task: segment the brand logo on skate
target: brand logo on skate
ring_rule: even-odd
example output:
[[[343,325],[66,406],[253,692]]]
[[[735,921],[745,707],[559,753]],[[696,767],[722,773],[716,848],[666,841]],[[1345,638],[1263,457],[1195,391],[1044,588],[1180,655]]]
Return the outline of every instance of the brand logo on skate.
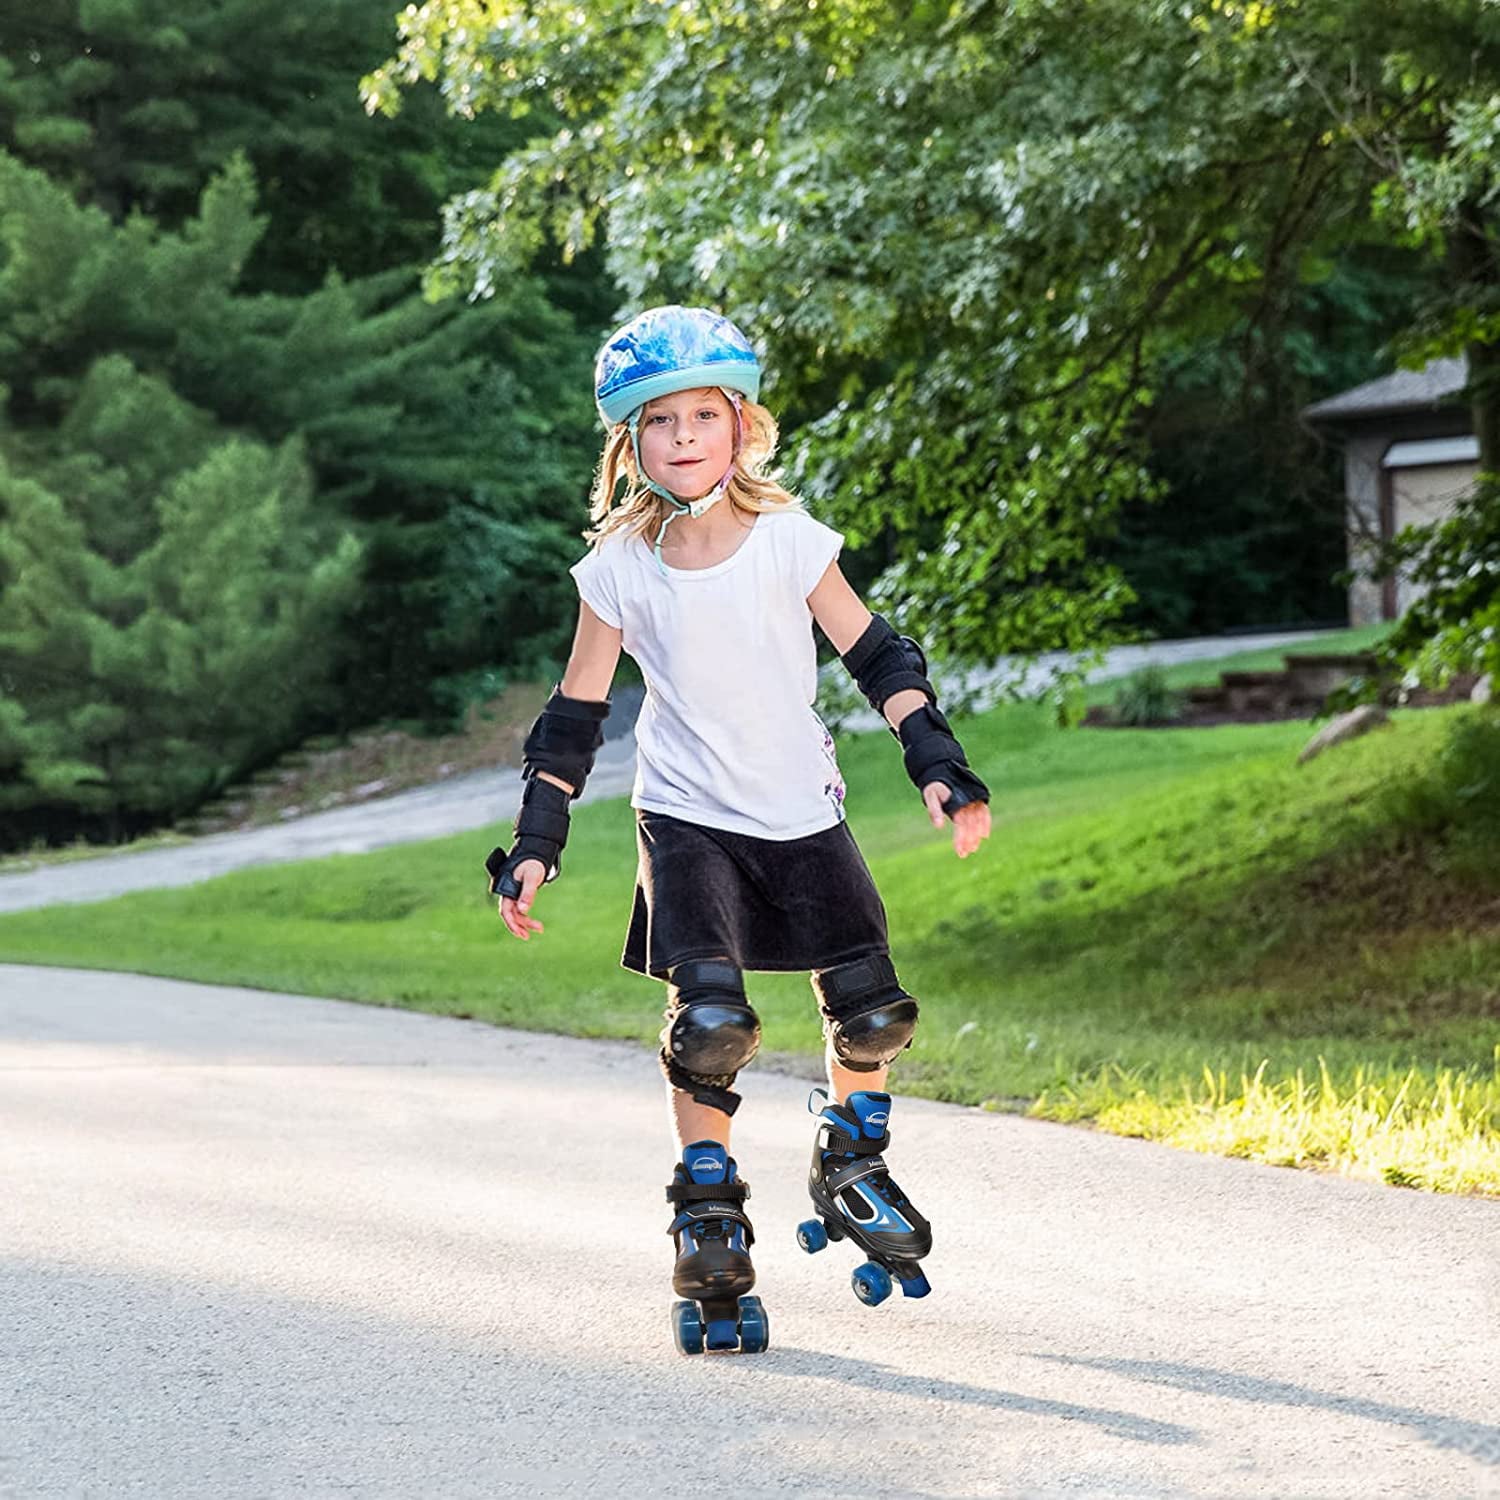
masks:
[[[888,1114],[882,1111],[878,1111],[867,1115],[865,1123],[868,1125],[885,1126],[888,1121]]]
[[[692,1170],[699,1171],[704,1171],[715,1170],[719,1168],[720,1164],[715,1158],[700,1158],[691,1164]]]

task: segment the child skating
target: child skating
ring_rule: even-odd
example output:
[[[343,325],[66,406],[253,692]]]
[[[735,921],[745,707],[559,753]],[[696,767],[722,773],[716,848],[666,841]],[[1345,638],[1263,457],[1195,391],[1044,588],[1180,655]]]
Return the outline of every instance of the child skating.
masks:
[[[919,1263],[931,1248],[930,1226],[893,1180],[885,1163],[891,1100],[884,1087],[889,1064],[911,1041],[919,1011],[891,965],[884,907],[846,822],[833,741],[816,714],[815,619],[874,708],[889,722],[935,827],[951,818],[956,854],[968,856],[990,832],[989,796],[937,706],[921,648],[863,605],[835,562],[843,541],[765,473],[778,436],[770,413],[758,404],[760,369],[751,345],[731,322],[707,310],[670,306],[645,311],[606,342],[596,365],[596,400],[608,434],[592,495],[590,551],[572,570],[582,602],[567,670],[525,741],[524,789],[512,848],[494,850],[486,864],[504,923],[522,941],[544,928],[530,913],[540,886],[559,875],[572,803],[591,773],[621,648],[638,662],[647,689],[636,726],[639,877],[622,963],[667,985],[661,1059],[679,1156],[667,1193],[675,1248],[673,1334],[681,1351],[765,1349],[770,1330],[754,1286],[747,1188],[729,1151],[737,1074],[757,1053],[761,1028],[743,987],[746,971],[808,971],[824,1022],[828,1084],[808,1101],[818,1118],[809,1185],[816,1215],[797,1230],[806,1251],[848,1237],[870,1258],[854,1272],[854,1291],[871,1306],[885,1299],[895,1276],[908,1297],[930,1290]]]

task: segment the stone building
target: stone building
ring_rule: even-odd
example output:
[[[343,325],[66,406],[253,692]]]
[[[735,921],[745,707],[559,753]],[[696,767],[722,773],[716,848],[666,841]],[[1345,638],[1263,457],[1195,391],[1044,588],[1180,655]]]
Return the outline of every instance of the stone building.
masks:
[[[1417,586],[1400,576],[1378,579],[1368,576],[1371,548],[1410,525],[1432,523],[1450,512],[1456,499],[1471,486],[1478,471],[1478,444],[1468,407],[1461,394],[1466,382],[1466,364],[1461,358],[1435,360],[1419,371],[1397,371],[1304,408],[1304,418],[1334,438],[1344,450],[1350,564],[1356,576],[1349,590],[1349,624],[1360,625],[1397,618],[1415,597]]]

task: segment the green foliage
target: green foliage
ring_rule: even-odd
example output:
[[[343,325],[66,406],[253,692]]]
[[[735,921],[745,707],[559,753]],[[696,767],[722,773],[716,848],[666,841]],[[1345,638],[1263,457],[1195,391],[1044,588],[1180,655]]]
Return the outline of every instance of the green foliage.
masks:
[[[306,298],[228,298],[213,320],[184,333],[173,359],[180,378],[204,403],[267,436],[304,435],[323,503],[355,519],[370,547],[366,580],[348,630],[357,674],[340,695],[344,722],[368,722],[383,715],[433,716],[434,707],[460,713],[469,700],[465,682],[492,696],[483,673],[535,674],[564,652],[575,605],[566,565],[576,559],[595,429],[587,382],[591,344],[546,299],[535,279],[518,278],[480,308],[428,303],[415,293],[415,274],[397,271],[348,285],[335,277]]]
[[[1086,137],[1080,148],[1095,176],[1074,202],[1058,191],[1067,164],[1051,145],[1037,153],[1032,117],[1057,108],[1056,78],[1018,76],[1017,50],[1046,55],[1047,15],[1020,22],[1027,45],[985,46],[988,15],[961,31],[936,12],[835,5],[793,16],[778,6],[652,7],[596,7],[580,36],[564,7],[408,13],[408,45],[400,64],[371,80],[372,97],[389,101],[394,78],[438,75],[472,107],[525,108],[535,78],[576,126],[508,162],[487,189],[454,204],[439,280],[488,290],[509,260],[553,235],[576,251],[608,216],[611,266],[630,298],[677,297],[723,302],[770,346],[778,405],[806,424],[792,454],[792,480],[862,547],[887,560],[871,595],[894,613],[920,612],[928,639],[941,649],[975,656],[1044,645],[1096,646],[1130,595],[1116,572],[1087,554],[1122,501],[1149,491],[1130,423],[1140,401],[1141,329],[1092,347],[1088,328],[1112,307],[1134,321],[1160,298],[1084,262],[1075,216],[1094,195],[1093,219],[1137,224],[1148,166],[1122,171],[1140,143],[1129,134]],[[1151,269],[1167,276],[1179,246],[1145,252]]]
[[[1210,558],[1213,571],[1249,564],[1245,609],[1278,596],[1264,577],[1303,500],[1331,501],[1334,487],[1277,484],[1301,459],[1289,432],[1312,339],[1303,291],[1353,244],[1461,247],[1438,284],[1408,254],[1399,277],[1430,300],[1433,339],[1485,340],[1495,304],[1489,82],[1500,62],[1500,11],[1477,0],[1401,0],[1232,6],[1213,0],[1097,0],[1082,18],[1072,0],[900,7],[873,0],[827,0],[816,8],[729,0],[596,4],[451,2],[403,11],[401,50],[366,82],[371,103],[392,108],[403,86],[436,79],[461,110],[521,113],[543,98],[564,116],[564,129],[509,158],[485,187],[454,200],[436,282],[490,291],[513,263],[549,241],[574,254],[604,231],[612,268],[632,301],[669,297],[721,303],[770,346],[776,399],[798,422],[793,479],[878,560],[876,602],[922,614],[942,647],[975,655],[1100,639],[1130,602],[1118,563],[1141,561],[1141,546],[1102,562],[1096,543],[1125,505],[1159,492],[1163,476],[1191,503],[1216,479],[1190,447],[1151,471],[1141,421],[1162,380],[1195,359],[1227,363],[1244,400],[1226,486],[1260,510],[1259,534]],[[1261,454],[1280,448],[1287,461],[1252,481]],[[1298,588],[1324,599],[1315,577]]]
[[[1382,549],[1373,567],[1379,575],[1400,569],[1425,590],[1408,609],[1382,647],[1382,655],[1389,663],[1405,665],[1418,681],[1445,682],[1458,673],[1476,673],[1500,684],[1500,476],[1485,473],[1473,490],[1458,499],[1450,516],[1435,525],[1408,528]]]
[[[318,706],[321,722],[366,722],[383,714],[420,715],[463,708],[463,683],[489,667],[532,671],[564,645],[568,597],[562,562],[576,552],[577,513],[588,461],[587,343],[546,300],[536,279],[518,276],[484,308],[434,307],[417,295],[413,274],[398,271],[348,284],[336,276],[307,296],[244,295],[239,281],[264,225],[248,165],[236,161],[205,190],[199,216],[170,233],[137,216],[116,227],[97,206],[79,204],[49,179],[0,153],[0,376],[9,391],[10,432],[0,442],[21,464],[34,449],[62,463],[73,440],[74,409],[99,358],[114,352],[191,397],[156,424],[115,416],[119,433],[96,435],[124,471],[187,465],[214,428],[246,432],[275,449],[297,436],[313,474],[320,525],[353,525],[364,547],[365,567],[357,602],[335,633],[342,667],[337,697]],[[101,507],[100,535],[141,528],[148,484]]]
[[[1299,413],[1310,402],[1386,373],[1383,346],[1409,322],[1413,307],[1432,293],[1438,269],[1415,252],[1356,241],[1269,282],[1258,278],[1226,293],[1225,324],[1159,350],[1151,380],[1159,393],[1143,422],[1151,469],[1166,493],[1161,505],[1124,510],[1118,537],[1104,549],[1129,580],[1138,599],[1125,618],[1150,634],[1171,638],[1253,625],[1343,619],[1348,603],[1335,579],[1345,566],[1345,499],[1342,455],[1305,425]]]
[[[1134,727],[1145,727],[1173,722],[1181,717],[1181,698],[1169,685],[1165,670],[1157,665],[1147,665],[1126,678],[1117,690],[1114,699],[1114,715],[1117,722]]]
[[[180,812],[234,770],[281,744],[325,688],[336,658],[334,626],[350,599],[358,576],[359,546],[313,514],[311,475],[295,439],[277,449],[219,432],[157,380],[116,354],[96,361],[66,411],[56,457],[32,456],[25,475],[0,462],[0,683],[7,712],[0,719],[0,805],[14,814],[49,808],[134,818]]]
[[[445,720],[508,675],[537,672],[563,649],[573,599],[559,565],[576,557],[594,436],[586,389],[594,329],[608,314],[610,296],[595,259],[569,270],[519,268],[489,305],[429,306],[418,294],[416,269],[436,251],[442,202],[525,140],[535,123],[454,120],[435,89],[416,89],[398,120],[364,111],[357,78],[390,48],[393,8],[378,0],[229,0],[185,10],[164,0],[64,0],[0,15],[0,149],[38,171],[9,181],[12,298],[5,325],[14,390],[9,416],[21,428],[47,424],[96,356],[114,349],[163,376],[194,405],[274,446],[300,434],[313,469],[319,510],[354,524],[365,546],[366,574],[355,611],[341,625],[344,667],[324,708],[329,725],[394,716]],[[195,235],[221,257],[215,265],[186,266]],[[104,222],[123,231],[105,250]]]
[[[302,444],[290,438],[272,445],[231,431],[210,412],[183,399],[169,379],[172,343],[192,315],[213,318],[257,229],[247,199],[226,188],[209,195],[203,216],[181,237],[160,236],[142,219],[116,229],[97,208],[81,208],[45,178],[0,153],[0,372],[9,395],[9,423],[0,437],[0,690],[6,702],[0,753],[0,790],[10,834],[54,814],[94,815],[111,831],[178,810],[278,743],[314,710],[337,658],[334,626],[353,596],[361,549],[334,517],[317,512]]]
[[[399,120],[368,117],[358,97],[357,79],[390,49],[394,6],[383,0],[224,0],[189,8],[168,0],[47,0],[46,6],[8,6],[0,20],[0,146],[119,220],[136,211],[172,228],[195,216],[203,186],[238,153],[253,162],[269,221],[246,268],[248,285],[289,294],[314,290],[331,268],[354,279],[427,259],[435,250],[442,202],[525,141],[523,128],[506,118],[464,123],[448,118],[435,90],[418,90]]]

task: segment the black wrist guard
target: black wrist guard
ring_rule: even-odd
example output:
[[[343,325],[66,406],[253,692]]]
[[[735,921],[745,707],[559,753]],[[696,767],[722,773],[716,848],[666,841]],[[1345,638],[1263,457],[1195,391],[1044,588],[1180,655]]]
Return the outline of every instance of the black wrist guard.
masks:
[[[610,711],[609,701],[593,702],[567,697],[556,687],[529,733],[523,747],[525,762],[524,775],[533,779],[538,771],[546,771],[573,787],[573,798],[580,796],[593,767],[596,750],[603,744],[603,724]]]
[[[514,872],[527,859],[538,859],[545,869],[544,883],[549,883],[560,875],[562,851],[566,844],[570,824],[568,792],[552,783],[533,776],[527,780],[514,826],[516,841],[508,852],[502,848],[495,848],[484,863],[490,878],[490,895],[520,897],[522,887]]]
[[[874,615],[861,637],[842,657],[845,666],[877,714],[882,714],[887,700],[897,692],[910,688],[922,692],[932,704],[936,704],[936,693],[927,676],[927,663],[921,647],[912,637],[899,636],[882,616]]]
[[[909,776],[919,791],[928,784],[938,782],[947,786],[952,794],[943,807],[949,815],[970,802],[990,802],[989,789],[968,765],[963,749],[942,712],[934,704],[925,704],[903,717],[897,729],[897,736],[904,748],[904,763]]]

